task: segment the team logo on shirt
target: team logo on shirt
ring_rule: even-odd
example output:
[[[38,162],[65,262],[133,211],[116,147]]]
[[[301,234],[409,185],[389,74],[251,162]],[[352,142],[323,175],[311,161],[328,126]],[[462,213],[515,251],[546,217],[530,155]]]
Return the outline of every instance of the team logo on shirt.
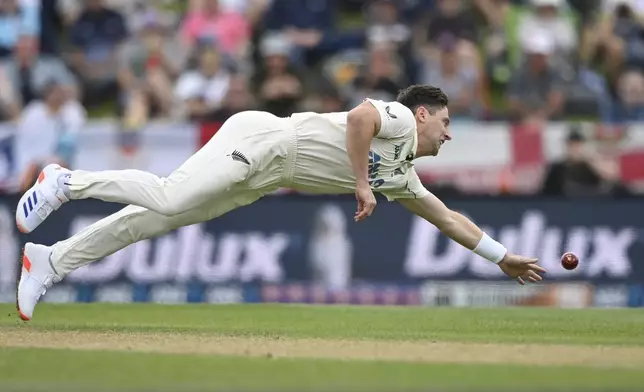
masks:
[[[385,110],[388,116],[393,119],[397,119],[398,118],[397,115],[394,114],[390,112],[390,106],[386,106]]]
[[[369,160],[368,167],[369,183],[373,188],[377,188],[384,184],[384,179],[378,178],[379,174],[379,171],[381,163],[380,163],[382,159],[380,155],[372,151],[369,151]]]
[[[404,142],[403,144],[395,145],[394,148],[394,160],[398,160],[400,158],[400,154],[404,145]]]
[[[244,154],[243,154],[237,150],[235,150],[228,156],[231,156],[233,160],[245,163],[245,164],[250,165],[250,163]]]

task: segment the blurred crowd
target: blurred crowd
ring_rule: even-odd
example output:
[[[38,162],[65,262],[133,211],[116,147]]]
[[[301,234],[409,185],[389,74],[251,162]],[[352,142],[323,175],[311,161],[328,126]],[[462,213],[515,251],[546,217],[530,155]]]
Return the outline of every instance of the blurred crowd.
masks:
[[[453,116],[460,118],[529,121],[581,116],[612,122],[644,120],[644,2],[635,0],[302,0],[155,0],[1,0],[0,5],[0,113],[5,120],[18,116],[22,108],[35,100],[56,101],[55,95],[68,95],[98,115],[120,115],[127,127],[135,127],[152,117],[197,118],[221,116],[243,108],[256,107],[284,116],[299,110],[340,110],[361,101],[366,95],[391,100],[400,87],[417,82],[441,86],[450,96]]]
[[[392,101],[400,88],[417,82],[440,86],[450,97],[450,110],[455,120],[502,120],[528,124],[575,118],[616,124],[644,119],[644,0],[147,0],[0,0],[0,122],[19,119],[33,129],[34,124],[55,128],[79,129],[87,117],[118,116],[124,131],[135,131],[153,118],[223,121],[237,111],[256,108],[285,116],[297,111],[341,111],[361,102],[365,96]],[[39,133],[25,143],[39,142],[43,150],[57,150],[57,158],[71,153],[72,147],[57,140],[43,140]],[[47,121],[56,112],[61,121]]]

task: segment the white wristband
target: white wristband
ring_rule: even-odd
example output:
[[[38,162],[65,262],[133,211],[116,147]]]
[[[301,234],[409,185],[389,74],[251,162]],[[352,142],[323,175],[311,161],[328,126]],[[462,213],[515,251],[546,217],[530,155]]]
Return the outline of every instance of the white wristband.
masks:
[[[492,262],[497,264],[506,256],[507,250],[502,244],[494,240],[486,234],[484,233],[476,248],[472,251],[482,257]]]

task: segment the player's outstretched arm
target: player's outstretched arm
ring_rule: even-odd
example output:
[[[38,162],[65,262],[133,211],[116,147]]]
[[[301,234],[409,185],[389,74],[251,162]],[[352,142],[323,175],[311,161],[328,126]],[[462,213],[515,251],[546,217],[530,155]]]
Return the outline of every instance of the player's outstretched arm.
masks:
[[[347,150],[356,180],[356,198],[358,203],[358,207],[355,216],[355,221],[360,221],[371,215],[376,206],[376,200],[369,182],[368,170],[369,152],[373,137],[378,133],[381,123],[380,116],[376,108],[370,102],[364,102],[349,112],[347,117],[346,142]]]
[[[433,224],[445,235],[484,258],[499,265],[503,272],[510,277],[516,279],[519,283],[524,284],[526,280],[532,282],[542,281],[542,277],[538,273],[546,273],[545,269],[537,265],[537,259],[525,257],[508,253],[505,247],[491,238],[469,219],[461,214],[447,208],[443,202],[431,193],[421,199],[400,199],[399,201],[404,207]]]

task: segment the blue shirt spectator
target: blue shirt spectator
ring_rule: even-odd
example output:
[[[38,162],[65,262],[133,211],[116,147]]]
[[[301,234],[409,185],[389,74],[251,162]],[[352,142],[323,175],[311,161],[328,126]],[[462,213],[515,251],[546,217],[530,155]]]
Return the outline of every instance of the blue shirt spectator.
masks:
[[[281,30],[291,27],[301,29],[315,29],[323,31],[332,28],[334,24],[335,4],[335,0],[274,0],[269,8],[265,17],[265,28],[268,30]]]
[[[3,91],[0,95],[0,105],[10,118],[17,116],[22,108],[31,101],[40,97],[47,83],[55,82],[67,89],[71,96],[76,96],[77,88],[75,78],[60,59],[48,56],[41,56],[38,52],[36,39],[29,36],[24,36],[19,39],[12,57],[0,63],[0,85]]]
[[[619,124],[644,121],[644,73],[636,69],[629,69],[621,75],[616,86],[617,98],[613,105],[611,122]]]
[[[40,6],[39,1],[33,0],[5,0],[0,2],[0,58],[5,58],[10,56],[20,36],[24,35],[35,36],[39,36],[40,32]]]
[[[101,62],[106,61],[118,44],[122,42],[127,37],[127,33],[124,18],[117,12],[102,6],[102,1],[98,0],[92,0],[87,3],[87,7],[79,16],[72,28],[70,34],[71,44],[81,50],[88,62]]]
[[[84,8],[71,29],[70,40],[76,50],[72,56],[72,66],[82,80],[83,90],[83,104],[90,106],[99,105],[106,100],[116,99],[118,88],[117,81],[119,45],[126,39],[128,34],[125,21],[122,15],[116,11],[104,6],[104,0],[86,0],[84,4]]]
[[[294,47],[292,58],[296,61],[303,60],[311,66],[325,56],[344,50],[363,47],[365,43],[365,36],[364,31],[334,31],[337,6],[336,0],[273,0],[264,19],[264,28],[269,31],[285,33],[288,39]]]

